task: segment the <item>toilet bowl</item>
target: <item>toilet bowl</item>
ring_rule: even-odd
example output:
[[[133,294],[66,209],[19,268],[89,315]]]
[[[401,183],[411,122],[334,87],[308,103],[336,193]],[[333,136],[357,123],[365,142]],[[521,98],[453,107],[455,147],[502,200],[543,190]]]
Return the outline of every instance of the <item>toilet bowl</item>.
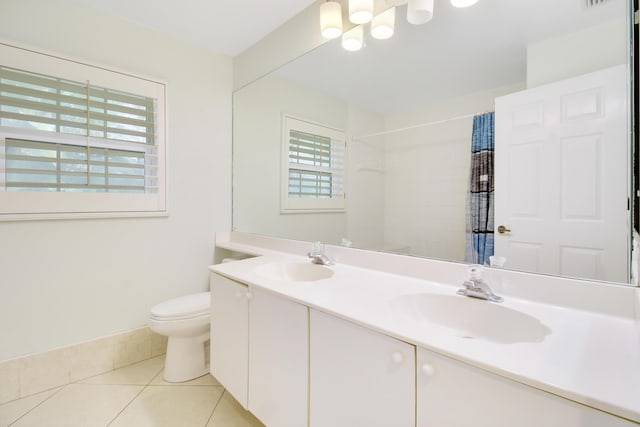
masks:
[[[202,376],[209,372],[205,362],[205,343],[210,339],[210,307],[211,299],[210,292],[203,292],[169,300],[150,308],[149,328],[153,331],[168,338],[164,374],[164,379],[169,382],[184,382]]]

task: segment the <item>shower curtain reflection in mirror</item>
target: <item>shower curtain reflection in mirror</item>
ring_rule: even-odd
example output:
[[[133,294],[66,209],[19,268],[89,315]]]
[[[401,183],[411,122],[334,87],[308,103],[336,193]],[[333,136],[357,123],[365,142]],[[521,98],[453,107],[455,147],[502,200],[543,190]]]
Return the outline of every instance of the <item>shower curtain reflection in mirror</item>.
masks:
[[[471,149],[471,162],[469,184],[467,196],[466,229],[466,241],[465,262],[484,265],[489,263],[489,257],[493,255],[494,249],[494,123],[494,113],[490,112],[474,116]]]

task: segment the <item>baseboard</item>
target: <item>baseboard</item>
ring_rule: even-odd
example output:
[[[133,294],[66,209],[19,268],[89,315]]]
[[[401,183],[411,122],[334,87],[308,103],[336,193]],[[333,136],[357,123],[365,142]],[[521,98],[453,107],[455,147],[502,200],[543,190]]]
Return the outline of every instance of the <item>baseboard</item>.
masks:
[[[6,361],[0,363],[0,404],[84,379],[161,355],[166,352],[167,338],[152,332],[147,326],[121,333],[70,346]]]

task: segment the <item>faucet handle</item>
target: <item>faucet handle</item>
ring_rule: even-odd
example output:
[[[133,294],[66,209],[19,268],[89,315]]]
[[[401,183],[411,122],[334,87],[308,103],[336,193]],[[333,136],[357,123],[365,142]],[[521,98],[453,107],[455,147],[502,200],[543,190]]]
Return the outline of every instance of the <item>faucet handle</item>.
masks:
[[[309,256],[318,256],[324,254],[324,244],[320,241],[315,241],[312,245],[312,249],[310,253],[309,252]]]
[[[468,267],[469,280],[473,281],[477,281],[482,280],[483,266],[478,264],[473,264]]]

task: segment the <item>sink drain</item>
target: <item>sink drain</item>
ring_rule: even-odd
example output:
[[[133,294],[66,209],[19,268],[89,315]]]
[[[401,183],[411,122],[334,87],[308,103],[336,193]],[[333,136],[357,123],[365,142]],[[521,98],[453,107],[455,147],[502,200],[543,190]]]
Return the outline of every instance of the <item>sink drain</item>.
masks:
[[[450,329],[453,334],[458,337],[464,339],[473,339],[477,338],[475,335],[467,331],[458,329]]]

